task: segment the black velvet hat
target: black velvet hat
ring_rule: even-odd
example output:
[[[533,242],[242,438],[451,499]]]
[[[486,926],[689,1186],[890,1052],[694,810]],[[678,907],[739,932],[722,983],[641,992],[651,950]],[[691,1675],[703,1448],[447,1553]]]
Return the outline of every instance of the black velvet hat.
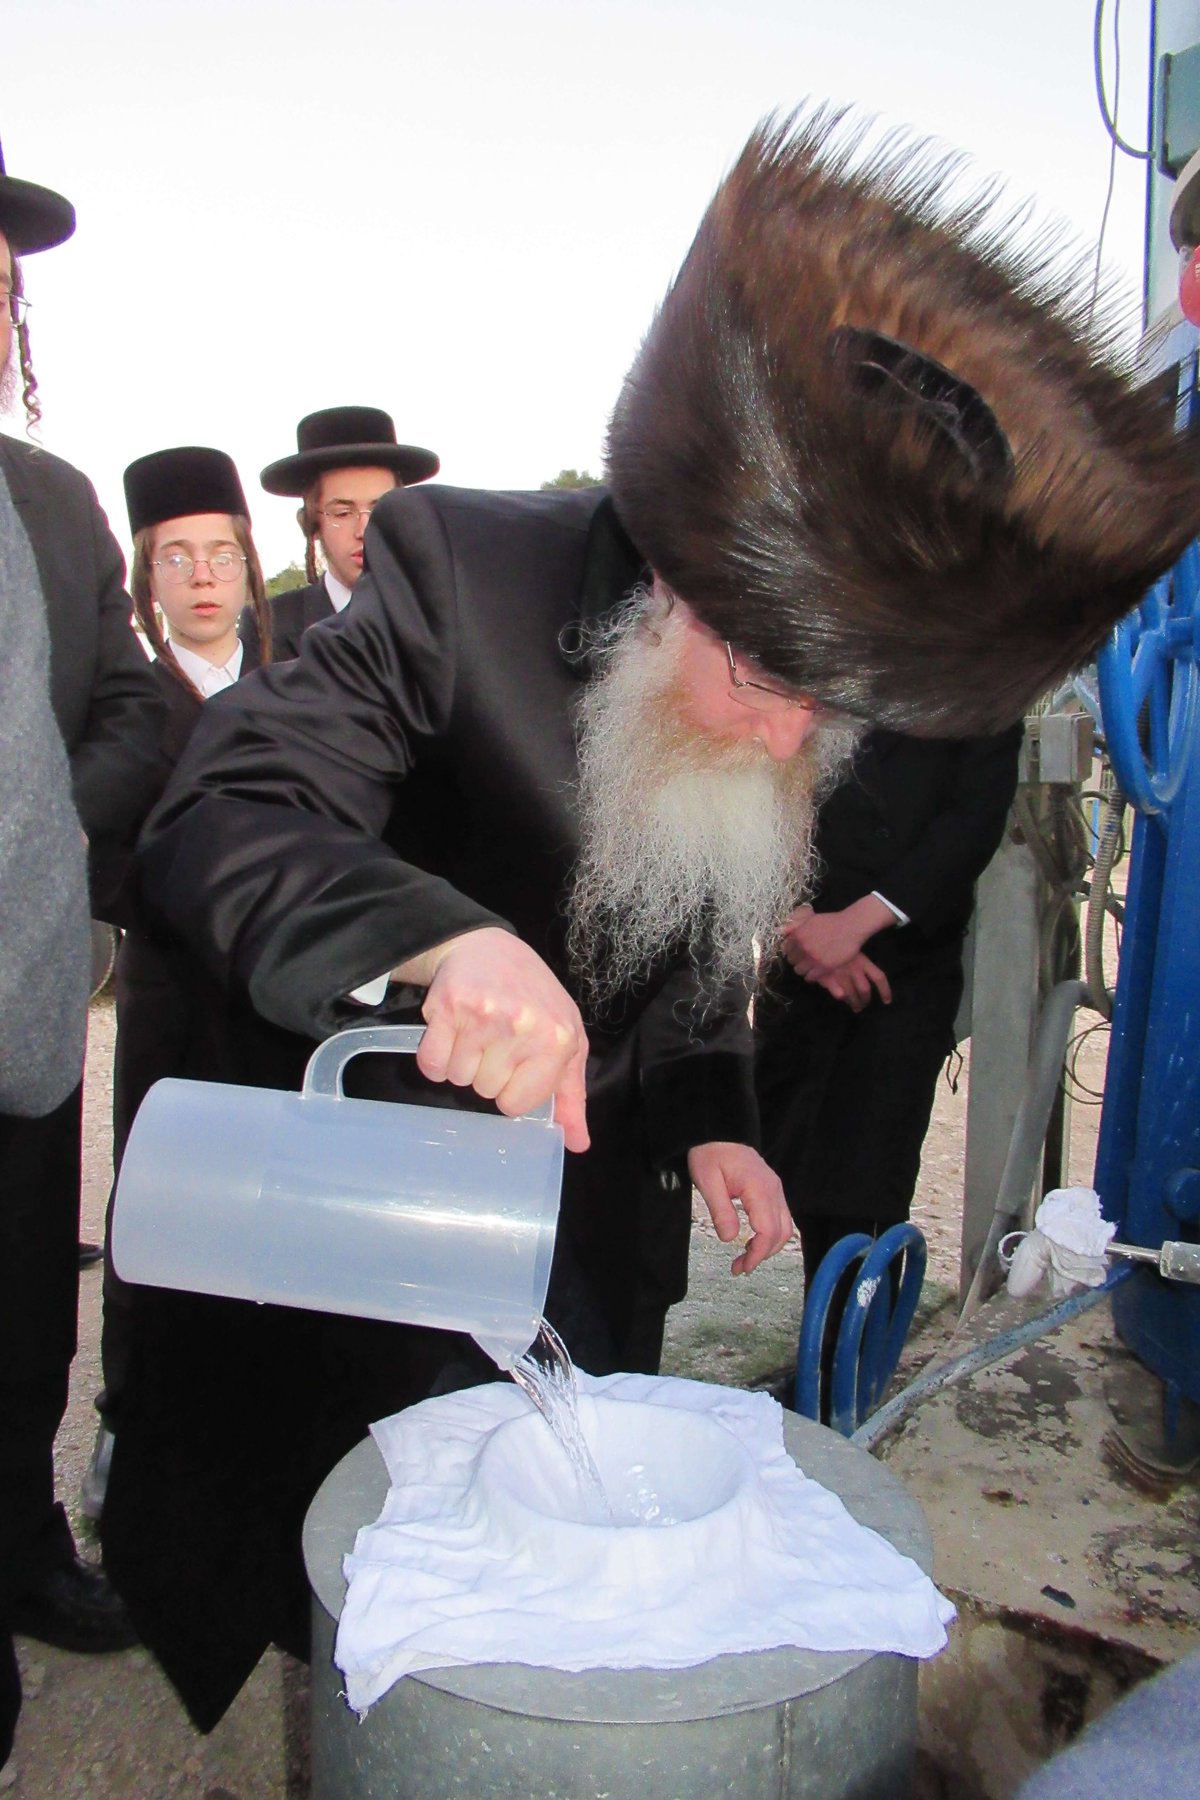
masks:
[[[267,493],[298,498],[317,476],[329,469],[352,467],[381,467],[393,470],[404,484],[414,484],[437,474],[441,459],[429,449],[397,443],[395,424],[388,413],[372,407],[346,406],[318,410],[302,419],[297,428],[298,453],[276,461],[262,471],[261,482]]]
[[[15,254],[24,255],[54,247],[66,241],[74,232],[76,222],[74,208],[63,196],[47,188],[9,176],[5,171],[3,152],[0,147],[0,229]]]
[[[211,512],[249,518],[249,510],[235,464],[226,453],[207,447],[184,447],[161,450],[138,459],[126,468],[123,480],[131,533],[135,536],[140,530],[174,518]]]

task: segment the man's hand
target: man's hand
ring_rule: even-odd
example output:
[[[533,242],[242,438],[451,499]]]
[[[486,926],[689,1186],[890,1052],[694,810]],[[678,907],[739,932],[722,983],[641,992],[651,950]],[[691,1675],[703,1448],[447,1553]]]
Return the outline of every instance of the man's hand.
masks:
[[[734,1202],[739,1200],[752,1230],[749,1242],[730,1267],[733,1274],[748,1273],[783,1247],[793,1235],[793,1223],[779,1179],[756,1150],[745,1144],[718,1141],[694,1147],[688,1154],[688,1169],[691,1180],[707,1206],[720,1241],[731,1242],[739,1235],[740,1223]]]
[[[865,942],[879,931],[897,925],[896,915],[882,902],[869,893],[840,911],[817,913],[808,906],[799,907],[792,913],[782,933],[783,950],[795,971],[809,979],[819,979],[857,956]]]
[[[870,1003],[873,989],[885,1005],[891,1003],[892,995],[889,982],[884,972],[860,951],[839,967],[825,973],[814,971],[806,975],[807,980],[821,986],[834,998],[848,1005],[853,1012],[860,1013]]]
[[[417,1054],[417,1064],[429,1079],[449,1081],[495,1101],[503,1113],[514,1116],[530,1111],[552,1097],[568,1150],[585,1151],[589,1144],[585,1108],[586,1033],[577,1006],[542,959],[524,942],[507,931],[491,927],[466,933],[411,959],[393,972],[393,979],[427,988],[422,1010],[427,1028]]]

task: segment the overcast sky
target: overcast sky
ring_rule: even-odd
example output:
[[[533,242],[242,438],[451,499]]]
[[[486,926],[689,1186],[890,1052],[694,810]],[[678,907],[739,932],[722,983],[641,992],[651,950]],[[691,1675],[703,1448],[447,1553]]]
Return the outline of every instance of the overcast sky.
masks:
[[[533,487],[565,466],[600,468],[605,421],[626,367],[722,173],[761,116],[812,97],[847,102],[960,147],[1084,241],[1097,238],[1108,177],[1108,142],[1094,104],[1091,0],[717,0],[294,0],[8,0],[1,33],[0,131],[9,172],[58,188],[76,204],[80,228],[66,247],[29,259],[25,275],[47,444],[91,475],[122,543],[128,545],[120,472],[137,455],[178,443],[224,447],[240,466],[268,574],[300,554],[293,504],[262,494],[257,471],[294,447],[297,418],[324,405],[366,402],[393,412],[401,439],[435,448],[453,484]],[[1145,142],[1150,0],[1123,0],[1120,122],[1127,140]],[[1120,156],[1105,253],[1136,293],[1142,262],[1143,166]]]

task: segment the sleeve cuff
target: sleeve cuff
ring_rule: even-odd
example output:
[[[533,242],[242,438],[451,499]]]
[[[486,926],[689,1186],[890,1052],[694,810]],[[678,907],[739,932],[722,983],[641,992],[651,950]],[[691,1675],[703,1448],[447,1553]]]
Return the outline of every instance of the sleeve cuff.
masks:
[[[910,924],[910,917],[883,894],[877,890],[871,890],[871,897],[876,898],[892,913],[900,926],[904,926]]]
[[[376,1007],[381,1005],[386,995],[391,973],[386,972],[373,980],[365,983],[349,992],[347,999],[364,1006]]]

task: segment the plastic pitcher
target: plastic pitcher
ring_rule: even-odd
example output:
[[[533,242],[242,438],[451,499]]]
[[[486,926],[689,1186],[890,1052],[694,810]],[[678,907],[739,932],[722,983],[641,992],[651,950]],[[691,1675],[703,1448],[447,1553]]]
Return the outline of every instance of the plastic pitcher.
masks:
[[[548,1106],[520,1119],[345,1097],[342,1076],[349,1059],[364,1052],[415,1052],[424,1027],[387,1026],[348,1030],[325,1041],[308,1062],[301,1093],[174,1079],[156,1082],[136,1115],[113,1200],[112,1251],[116,1271],[125,1281],[468,1332],[503,1369],[528,1348],[537,1332],[547,1290],[561,1189],[564,1138]]]

